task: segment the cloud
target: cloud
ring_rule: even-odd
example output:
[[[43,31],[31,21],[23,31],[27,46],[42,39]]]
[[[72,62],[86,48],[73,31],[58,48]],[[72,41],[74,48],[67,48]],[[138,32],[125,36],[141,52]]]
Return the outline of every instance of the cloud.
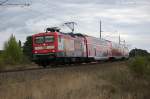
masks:
[[[28,7],[0,7],[0,23],[1,21],[0,30],[0,35],[1,39],[0,48],[1,49],[4,41],[13,33],[17,36],[15,37],[25,42],[26,36],[34,34],[40,32],[44,31],[45,28],[49,26],[59,25],[64,22],[69,21],[74,21],[78,23],[76,32],[79,32],[93,36],[98,37],[99,37],[99,21],[101,18],[102,22],[103,37],[107,35],[109,35],[108,39],[114,38],[115,41],[119,40],[117,38],[118,34],[115,34],[116,31],[121,33],[119,34],[122,35],[122,39],[124,39],[129,43],[132,45],[137,47],[146,49],[150,51],[150,50],[147,46],[149,40],[145,39],[141,39],[138,35],[143,36],[143,38],[147,38],[150,37],[149,33],[150,29],[148,26],[150,25],[150,15],[149,11],[150,7],[150,2],[147,0],[112,0],[73,0],[75,1],[67,0],[54,0],[56,1],[48,0],[32,0],[32,5]],[[19,0],[14,0],[14,2],[22,2]],[[2,36],[3,34],[8,35],[3,37]],[[13,1],[9,1],[10,3]],[[104,34],[107,33],[109,34]]]

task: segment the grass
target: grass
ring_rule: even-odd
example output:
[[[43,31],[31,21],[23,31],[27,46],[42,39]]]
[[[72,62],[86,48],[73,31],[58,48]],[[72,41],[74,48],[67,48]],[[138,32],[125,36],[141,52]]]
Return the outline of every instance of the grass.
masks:
[[[16,63],[14,64],[10,63],[6,62],[8,63],[5,62],[3,56],[2,58],[2,54],[0,54],[0,71],[8,70],[12,70],[16,69],[14,70],[19,69],[23,69],[35,67],[36,65],[32,62],[25,56],[21,57],[23,58],[23,61],[20,63]],[[32,67],[32,65],[33,65],[33,66]]]
[[[100,65],[83,67],[69,68],[65,68],[59,69],[55,71],[46,72],[42,73],[26,74],[16,76],[16,77],[19,81],[12,79],[14,78],[10,78],[8,79],[4,78],[5,81],[1,83],[0,88],[0,99],[149,99],[150,90],[149,89],[149,85],[147,81],[145,79],[137,77],[137,78],[134,76],[128,67],[128,64],[124,62],[115,62],[117,63],[104,64]],[[37,77],[36,79],[32,80],[33,78],[31,77]],[[20,78],[24,79],[20,81],[19,78]],[[9,81],[12,80],[14,81]]]

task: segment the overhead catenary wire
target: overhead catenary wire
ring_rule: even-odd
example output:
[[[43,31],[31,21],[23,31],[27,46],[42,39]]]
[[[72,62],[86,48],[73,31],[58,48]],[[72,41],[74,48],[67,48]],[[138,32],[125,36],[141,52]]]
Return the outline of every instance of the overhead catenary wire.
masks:
[[[0,5],[2,5],[9,1],[10,0],[6,0],[4,1],[0,1]]]
[[[15,3],[10,3],[9,0],[4,0],[6,1],[0,1],[0,6],[30,6],[31,5],[31,1],[30,3],[29,0],[22,2],[24,3],[13,2]]]

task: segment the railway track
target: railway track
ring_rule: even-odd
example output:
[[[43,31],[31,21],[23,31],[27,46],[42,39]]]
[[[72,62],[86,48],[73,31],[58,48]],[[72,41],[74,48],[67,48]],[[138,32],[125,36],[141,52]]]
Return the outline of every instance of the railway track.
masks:
[[[45,68],[41,66],[34,68],[36,67],[33,68],[19,69],[8,70],[4,70],[0,71],[0,74],[6,73],[17,72],[31,71],[42,70],[46,70],[46,69],[50,70],[54,70],[59,69],[71,67],[77,67],[89,65],[87,66],[91,65],[102,64],[112,63],[117,62],[119,61],[110,61],[104,62],[106,61],[99,61],[101,62],[97,62],[83,63],[69,64],[62,64],[64,65],[58,64],[54,64],[50,65]]]
[[[26,69],[1,70],[0,72],[1,75],[2,73],[11,73],[11,72],[23,72],[23,71],[33,71],[33,70],[45,70],[45,69],[51,69],[51,70],[54,70],[59,68],[65,68],[65,67],[69,67],[69,66],[72,67],[77,65],[84,66],[84,65],[98,64],[98,63],[95,62],[92,62],[92,63],[81,63],[81,64],[65,64],[65,65],[56,65],[56,64],[52,64],[52,65],[50,65],[45,68],[40,66],[35,68],[26,68]],[[100,64],[100,63],[99,64]]]

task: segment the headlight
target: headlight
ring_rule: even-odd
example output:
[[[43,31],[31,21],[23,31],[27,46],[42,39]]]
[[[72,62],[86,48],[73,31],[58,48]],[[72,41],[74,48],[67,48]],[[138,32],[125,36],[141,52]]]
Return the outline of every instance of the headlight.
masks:
[[[41,47],[36,47],[33,49],[38,50],[42,50],[44,48],[40,46]]]
[[[46,50],[47,49],[54,49],[54,46],[47,46]]]

